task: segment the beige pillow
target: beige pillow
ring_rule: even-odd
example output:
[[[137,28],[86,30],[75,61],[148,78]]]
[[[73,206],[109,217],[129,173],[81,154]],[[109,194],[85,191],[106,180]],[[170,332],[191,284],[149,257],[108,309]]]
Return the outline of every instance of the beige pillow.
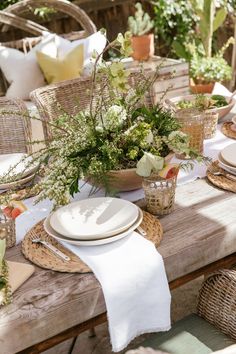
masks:
[[[59,82],[64,80],[68,80],[80,77],[83,69],[84,55],[84,49],[82,44],[72,50],[62,58],[53,58],[41,52],[37,52],[37,57],[38,63],[41,69],[48,84]]]

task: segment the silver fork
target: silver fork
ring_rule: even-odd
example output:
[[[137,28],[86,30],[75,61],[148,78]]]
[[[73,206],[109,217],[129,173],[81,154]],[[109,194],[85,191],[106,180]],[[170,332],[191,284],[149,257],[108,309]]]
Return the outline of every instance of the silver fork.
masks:
[[[31,239],[33,243],[39,243],[41,244],[52,252],[57,256],[62,259],[66,261],[70,261],[71,260],[70,257],[65,254],[57,248],[51,244],[47,241],[43,240],[39,237],[37,236],[35,232],[32,232],[32,234],[33,238]]]
[[[214,175],[219,176],[221,175],[235,182],[236,182],[236,176],[232,175],[231,174],[226,172],[222,170],[220,170],[220,168],[215,165],[209,165],[208,168],[209,172]]]

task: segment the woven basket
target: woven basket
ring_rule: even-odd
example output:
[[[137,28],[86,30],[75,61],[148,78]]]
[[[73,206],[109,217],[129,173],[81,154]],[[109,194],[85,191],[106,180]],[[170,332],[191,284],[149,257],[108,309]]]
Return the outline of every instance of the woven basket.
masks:
[[[198,314],[223,332],[231,337],[236,340],[236,270],[221,270],[212,274],[203,284],[199,294],[198,309],[197,307]]]

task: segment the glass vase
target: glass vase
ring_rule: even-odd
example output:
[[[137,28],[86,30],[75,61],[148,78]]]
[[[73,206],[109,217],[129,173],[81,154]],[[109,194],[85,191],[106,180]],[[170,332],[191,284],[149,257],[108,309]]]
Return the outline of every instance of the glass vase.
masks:
[[[175,198],[176,180],[176,176],[169,179],[164,179],[157,175],[151,175],[150,177],[144,178],[143,183],[143,188],[145,196],[146,205],[147,211],[154,215],[159,215],[157,216],[165,215],[171,213],[174,209]]]
[[[195,109],[179,109],[175,114],[175,116],[180,123],[181,123],[181,127],[180,130],[185,133],[189,135],[190,139],[189,143],[189,147],[196,150],[198,153],[202,154],[203,152],[204,130],[204,114],[201,112]],[[185,157],[183,154],[181,155],[177,155],[178,158],[184,159]]]
[[[6,217],[2,212],[0,208],[0,239],[4,239],[5,237],[6,243],[6,247],[9,248],[15,246],[16,242],[15,224],[15,220],[11,218]]]

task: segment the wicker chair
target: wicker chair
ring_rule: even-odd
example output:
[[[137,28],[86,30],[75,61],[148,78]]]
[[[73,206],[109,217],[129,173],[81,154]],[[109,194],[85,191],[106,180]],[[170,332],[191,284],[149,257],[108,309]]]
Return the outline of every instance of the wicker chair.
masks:
[[[209,353],[209,347],[213,352],[220,353],[236,353],[236,270],[220,270],[211,274],[203,283],[199,293],[199,298],[197,308],[197,315],[191,315],[175,323],[169,332],[154,334],[144,341],[140,343],[141,347],[137,349],[128,351],[127,354],[156,354],[155,350],[160,350],[177,354],[182,354],[187,352],[188,354],[200,352],[201,354],[205,353]],[[182,335],[187,332],[192,336],[193,340],[190,343],[190,336],[186,337]]]
[[[21,100],[16,99],[12,99],[0,98],[0,154],[4,154],[21,152],[26,153],[31,153],[32,149],[31,144],[27,144],[31,141],[31,129],[30,120],[28,119],[28,115],[27,108]]]
[[[9,25],[22,30],[27,33],[37,37],[26,37],[22,39],[0,43],[0,45],[21,50],[25,53],[38,43],[40,42],[44,31],[50,32],[46,27],[19,16],[20,15],[24,15],[36,7],[45,6],[64,13],[69,16],[75,19],[82,30],[60,35],[70,40],[74,40],[84,38],[96,32],[96,26],[82,9],[66,0],[23,0],[11,6],[7,7],[4,11],[0,11],[0,23],[2,26],[1,30],[5,31]],[[4,95],[9,85],[0,71],[0,96],[4,96]]]
[[[79,111],[89,109],[91,97],[91,78],[79,78],[57,83],[34,90],[30,96],[31,99],[37,107],[41,118],[44,123],[43,124],[44,134],[47,139],[50,135],[50,126],[45,122],[52,121],[64,112],[65,112],[71,115],[75,114]],[[141,73],[136,71],[134,71],[130,74],[129,81],[131,87],[137,87],[137,85],[141,85],[143,77]],[[143,100],[146,105],[150,105],[153,100],[153,91],[151,86]],[[100,96],[102,83],[96,83],[94,98],[94,107]],[[154,72],[149,70],[145,73],[151,78]],[[103,88],[103,97],[108,97],[109,93]]]

